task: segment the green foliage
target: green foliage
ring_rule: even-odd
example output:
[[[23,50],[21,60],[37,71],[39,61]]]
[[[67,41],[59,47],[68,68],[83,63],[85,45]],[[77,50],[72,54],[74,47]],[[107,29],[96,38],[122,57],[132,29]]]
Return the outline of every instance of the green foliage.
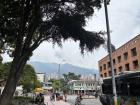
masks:
[[[0,65],[2,63],[3,59],[1,55],[0,56]]]
[[[51,82],[52,82],[52,86],[54,90],[54,91],[58,91],[60,88],[60,80],[52,79],[48,81]]]
[[[31,91],[31,90],[36,88],[37,87],[41,87],[41,85],[37,79],[37,78],[34,68],[30,65],[25,65],[24,70],[22,74],[20,79],[20,83],[22,84],[24,89],[28,92]]]
[[[17,96],[13,98],[11,104],[9,105],[17,105],[17,103],[20,104],[22,103],[22,105],[27,105],[33,101],[32,97],[25,97],[21,96]]]
[[[38,80],[37,79],[36,74],[33,67],[32,66],[27,64],[26,66],[25,64],[24,70],[18,83],[18,85],[23,85],[23,88],[27,91],[29,91],[35,88],[36,87],[40,87],[41,86]],[[6,81],[8,77],[9,72],[11,64],[11,62],[7,62],[9,63],[0,64],[0,79],[5,80]]]
[[[69,72],[68,74],[63,74],[63,78],[60,80],[61,86],[60,86],[62,91],[67,92],[68,92],[69,89],[68,82],[72,80],[79,80],[81,76],[82,75],[77,75],[74,73]]]
[[[7,80],[9,72],[9,69],[11,65],[11,63],[3,63],[5,64],[0,64],[0,79],[4,80],[5,82]]]
[[[32,97],[25,97],[21,96],[17,96],[12,99],[14,100],[18,100],[22,102],[23,101],[31,101],[32,99]]]
[[[60,84],[61,82],[60,87],[61,91],[64,91],[62,92],[67,93],[69,89],[68,82],[63,79],[60,79]]]
[[[81,76],[82,75],[77,75],[74,73],[70,72],[67,74],[63,74],[64,79],[67,83],[68,82],[71,80],[79,80]]]

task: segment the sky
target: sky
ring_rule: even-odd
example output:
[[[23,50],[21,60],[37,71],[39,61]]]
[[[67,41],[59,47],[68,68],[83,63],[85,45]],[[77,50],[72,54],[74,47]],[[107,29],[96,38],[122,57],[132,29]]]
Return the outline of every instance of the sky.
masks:
[[[84,56],[80,53],[79,43],[71,40],[67,40],[69,41],[64,42],[62,48],[60,48],[56,45],[53,47],[51,43],[45,42],[44,42],[33,52],[33,56],[30,59],[30,61],[36,61],[53,63],[57,63],[61,64],[63,63],[67,63],[78,66],[86,68],[89,68],[98,69],[98,61],[102,58],[107,55],[107,52],[103,46],[95,50],[92,53],[86,52]],[[111,34],[111,41],[116,47],[117,48],[122,45],[124,44],[131,39],[139,34],[140,34],[140,8],[139,3],[140,5],[140,0],[111,0],[109,7],[108,5],[109,18]],[[106,31],[106,25],[104,11],[103,5],[102,8],[100,10],[96,10],[94,15],[88,19],[85,29],[91,31]],[[3,56],[4,58],[4,62],[12,60],[8,56],[4,54]]]

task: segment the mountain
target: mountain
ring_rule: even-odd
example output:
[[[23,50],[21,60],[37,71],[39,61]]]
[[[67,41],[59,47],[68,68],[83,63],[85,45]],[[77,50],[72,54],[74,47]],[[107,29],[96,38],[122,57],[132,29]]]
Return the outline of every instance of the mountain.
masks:
[[[84,68],[76,66],[66,63],[67,64],[61,64],[60,67],[60,74],[69,73],[67,72],[72,72],[76,74],[86,75],[93,74],[98,74],[98,70],[94,69]],[[46,73],[47,74],[58,73],[59,65],[60,64],[54,63],[45,63],[36,61],[34,62],[28,62],[28,64],[32,65],[37,73]]]

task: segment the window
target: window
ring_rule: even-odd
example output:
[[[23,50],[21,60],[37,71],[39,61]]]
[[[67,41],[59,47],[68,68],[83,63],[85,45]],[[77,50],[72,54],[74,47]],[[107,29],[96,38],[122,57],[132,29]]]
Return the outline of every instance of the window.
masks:
[[[102,73],[100,76],[103,77]]]
[[[114,73],[116,76],[117,72],[116,69],[114,69]]]
[[[112,71],[109,71],[109,76],[112,76]]]
[[[132,57],[137,55],[136,48],[132,48],[134,49],[131,49],[131,55]]]
[[[128,71],[130,70],[129,66],[129,62],[128,64],[125,64],[125,70]]]
[[[125,52],[124,55],[124,60],[127,60],[128,58],[128,52]]]
[[[115,66],[116,62],[115,59],[113,59],[113,63]]]
[[[110,69],[109,74],[109,76],[112,76],[112,71]],[[114,73],[116,76],[117,72],[116,69],[114,69]]]
[[[122,66],[119,67],[119,72],[122,72]]]
[[[104,73],[104,77],[107,77],[107,73]]]
[[[105,71],[106,68],[106,64],[103,65]]]
[[[136,69],[139,67],[138,60],[134,60],[136,61],[133,61],[133,68]]]
[[[118,56],[118,63],[122,62],[121,61],[121,56]]]
[[[102,66],[100,66],[100,71],[102,71]]]
[[[108,68],[112,67],[111,66],[110,62],[108,62]]]

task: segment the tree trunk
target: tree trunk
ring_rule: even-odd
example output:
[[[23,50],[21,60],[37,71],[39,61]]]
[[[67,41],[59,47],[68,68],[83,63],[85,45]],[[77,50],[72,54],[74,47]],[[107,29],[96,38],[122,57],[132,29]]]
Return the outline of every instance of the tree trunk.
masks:
[[[10,77],[7,82],[3,92],[2,91],[2,96],[0,98],[0,105],[9,105],[11,101],[11,100],[16,88],[16,84],[15,80],[16,82],[15,77],[14,75]]]
[[[14,63],[13,62],[15,61],[12,62],[13,66],[12,65],[10,71],[6,85],[4,89],[0,98],[0,105],[9,105],[13,96],[14,93],[16,89],[17,83],[19,81],[20,75],[23,70],[24,67],[27,61],[27,59],[23,60],[23,61],[19,63],[20,62]],[[20,73],[16,73],[19,72],[20,72]]]

